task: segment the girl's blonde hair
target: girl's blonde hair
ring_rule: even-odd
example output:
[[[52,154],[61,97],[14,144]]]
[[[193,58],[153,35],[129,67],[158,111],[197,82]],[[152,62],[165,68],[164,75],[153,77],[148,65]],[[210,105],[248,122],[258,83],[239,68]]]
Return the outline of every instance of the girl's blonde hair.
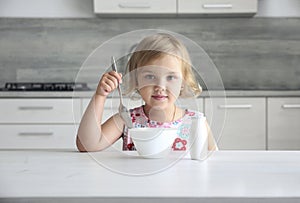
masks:
[[[178,39],[173,36],[169,34],[163,33],[159,33],[147,37],[142,40],[137,46],[134,52],[131,56],[127,64],[126,71],[127,69],[128,76],[127,80],[128,84],[126,94],[129,94],[135,91],[137,86],[136,73],[137,68],[145,65],[151,61],[157,59],[166,55],[171,55],[177,57],[182,63],[182,67],[181,69],[183,77],[184,85],[180,93],[180,97],[185,97],[198,96],[202,92],[202,88],[197,82],[194,75],[192,70],[191,61],[187,50],[185,46]]]

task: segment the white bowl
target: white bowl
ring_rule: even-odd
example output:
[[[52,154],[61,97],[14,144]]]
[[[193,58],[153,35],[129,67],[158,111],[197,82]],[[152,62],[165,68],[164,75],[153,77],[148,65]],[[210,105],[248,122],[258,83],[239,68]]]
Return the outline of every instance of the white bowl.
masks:
[[[133,129],[129,129],[129,133],[133,141],[135,147],[140,156],[144,157],[145,158],[162,158],[169,154],[172,148],[172,146],[177,136],[177,129],[175,128],[131,128]]]

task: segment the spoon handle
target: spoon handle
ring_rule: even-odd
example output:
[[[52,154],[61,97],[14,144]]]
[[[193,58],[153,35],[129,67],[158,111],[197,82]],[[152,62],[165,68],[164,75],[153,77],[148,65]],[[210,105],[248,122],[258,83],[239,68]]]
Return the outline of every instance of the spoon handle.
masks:
[[[118,73],[116,63],[114,56],[112,56],[111,59],[112,66],[112,70]],[[123,104],[122,95],[122,94],[119,83],[118,81],[118,87],[117,87],[119,94],[120,99],[120,103]]]

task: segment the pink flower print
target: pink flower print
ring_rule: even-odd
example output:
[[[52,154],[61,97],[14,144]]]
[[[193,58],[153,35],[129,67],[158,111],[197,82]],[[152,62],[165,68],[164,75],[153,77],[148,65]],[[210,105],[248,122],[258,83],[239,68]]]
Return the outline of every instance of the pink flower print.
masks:
[[[161,126],[165,123],[161,122],[157,122],[158,127],[159,126]]]
[[[174,151],[182,151],[186,150],[186,147],[187,141],[179,138],[176,138],[174,142],[172,147]]]
[[[195,114],[195,112],[188,112],[189,117],[190,116],[194,116]]]
[[[185,127],[185,128],[182,129],[182,133],[184,134],[188,134],[189,133],[189,129]]]
[[[187,138],[189,135],[189,129],[185,127],[183,129],[182,127],[181,136],[183,138]]]
[[[189,137],[190,129],[189,130],[190,126],[191,125],[183,124],[179,127],[179,136],[180,138],[187,139]]]
[[[132,143],[131,143],[127,144],[128,151],[129,150],[135,150],[134,144]]]

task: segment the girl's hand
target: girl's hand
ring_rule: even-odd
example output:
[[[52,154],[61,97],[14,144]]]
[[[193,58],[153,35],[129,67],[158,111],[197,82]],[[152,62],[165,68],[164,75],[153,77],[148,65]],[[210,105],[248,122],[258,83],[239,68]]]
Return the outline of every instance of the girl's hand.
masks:
[[[98,84],[96,92],[97,95],[106,96],[110,93],[115,89],[117,88],[118,84],[122,82],[122,74],[114,71],[111,71],[104,74],[103,75],[101,79]]]

